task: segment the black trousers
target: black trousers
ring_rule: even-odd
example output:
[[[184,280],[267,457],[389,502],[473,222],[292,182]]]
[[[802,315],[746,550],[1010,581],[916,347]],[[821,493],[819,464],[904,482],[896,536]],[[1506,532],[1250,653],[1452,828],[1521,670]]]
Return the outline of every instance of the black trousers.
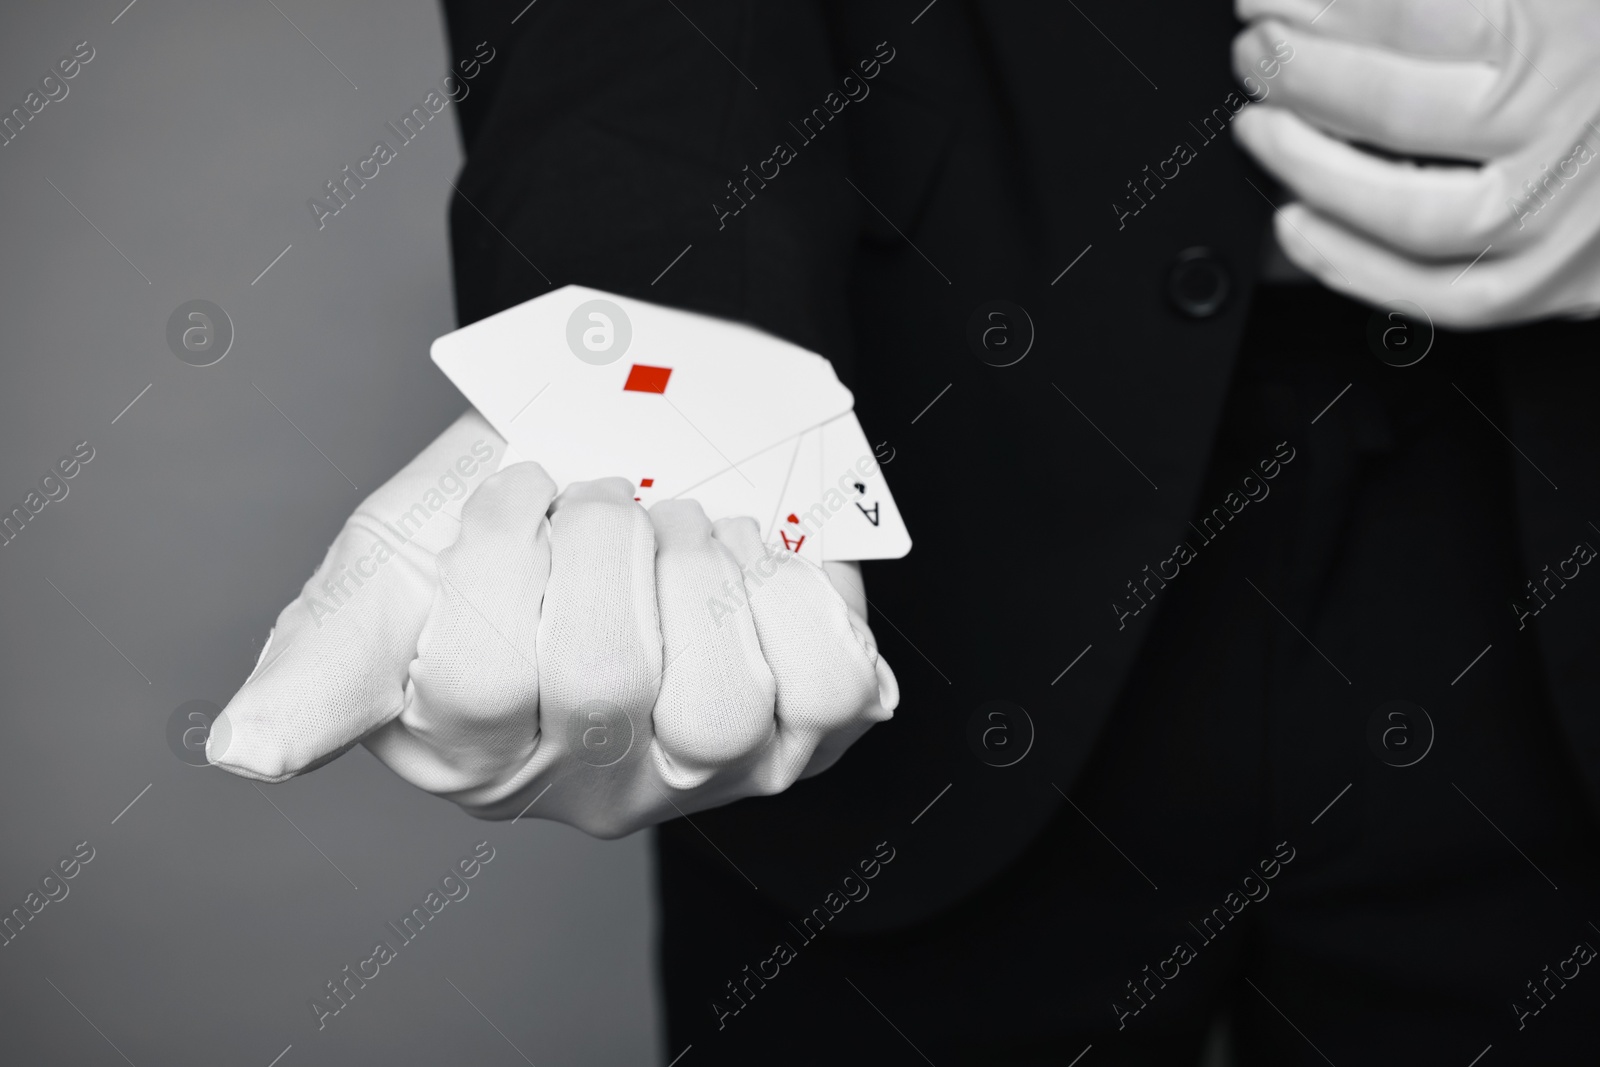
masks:
[[[1368,350],[1368,310],[1309,288],[1264,291],[1254,312],[1191,535],[1192,556],[1168,582],[1145,587],[1155,616],[1132,678],[1068,804],[1023,857],[974,896],[931,922],[886,935],[806,934],[726,866],[687,846],[681,822],[660,831],[661,952],[671,1057],[694,1045],[682,1064],[1196,1064],[1211,1021],[1227,1012],[1238,1064],[1569,1064],[1600,1059],[1600,925],[1600,843],[1545,691],[1528,633],[1475,657],[1504,624],[1522,580],[1513,523],[1510,464],[1521,461],[1496,431],[1495,337],[1441,335],[1422,364],[1388,367]],[[794,951],[769,982],[749,978],[779,942]]]

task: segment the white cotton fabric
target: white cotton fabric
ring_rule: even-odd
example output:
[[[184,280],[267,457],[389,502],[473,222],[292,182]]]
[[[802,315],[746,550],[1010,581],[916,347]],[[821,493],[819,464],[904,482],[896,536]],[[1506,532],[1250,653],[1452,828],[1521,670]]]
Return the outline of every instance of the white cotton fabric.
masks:
[[[489,478],[466,503],[457,541],[439,555],[432,607],[418,639],[403,711],[398,719],[366,740],[370,750],[409,782],[431,792],[452,795],[496,782],[506,767],[522,764],[531,756],[538,741],[539,672],[537,642],[541,600],[551,572],[551,539],[546,513],[556,491],[545,471],[532,464],[517,464]]]
[[[456,539],[462,506],[470,489],[490,475],[506,444],[475,411],[469,411],[355,510],[299,596],[281,611],[257,666],[209,733],[208,756],[213,763],[246,778],[280,782],[328,760],[400,713],[405,703],[409,669],[436,587],[436,554]]]
[[[321,764],[359,740],[402,778],[484,817],[549,817],[607,838],[748,795],[774,793],[828,766],[873,723],[891,718],[899,690],[862,617],[849,608],[822,569],[764,544],[751,518],[711,522],[693,501],[663,501],[646,513],[621,478],[574,484],[560,494],[537,463],[516,463],[489,477],[484,462],[470,498],[436,514],[437,526],[409,539],[331,616],[309,610],[306,596],[361,558],[364,543],[411,503],[473,440],[490,439],[496,457],[505,443],[471,412],[357,510],[302,597],[283,611],[262,661],[212,730],[211,761],[245,777],[276,782]]]
[[[727,547],[714,538],[712,526],[698,502],[667,500],[654,505],[649,513],[656,536],[655,578],[659,601],[662,644],[667,666],[652,716],[657,744],[657,770],[674,788],[687,789],[705,783],[719,770],[740,766],[771,741],[776,731],[776,683],[764,657],[753,614],[738,605],[744,600],[744,584],[737,561]]]
[[[1256,103],[1231,105],[1233,135],[1294,197],[1277,211],[1274,234],[1289,260],[1337,292],[1389,309],[1398,298],[1420,307],[1433,324],[1460,329],[1496,327],[1554,317],[1591,317],[1600,313],[1600,72],[1600,4],[1529,0],[1240,0],[1237,14],[1250,25],[1233,42],[1234,69]],[[1403,158],[1367,152],[1372,145]]]

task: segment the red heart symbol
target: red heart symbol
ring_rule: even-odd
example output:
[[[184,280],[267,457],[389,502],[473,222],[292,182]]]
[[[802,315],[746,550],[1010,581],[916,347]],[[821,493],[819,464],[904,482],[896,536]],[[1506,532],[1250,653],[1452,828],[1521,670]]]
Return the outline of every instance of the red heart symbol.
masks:
[[[791,524],[798,525],[799,521],[795,514],[792,513],[787,516],[787,522]]]

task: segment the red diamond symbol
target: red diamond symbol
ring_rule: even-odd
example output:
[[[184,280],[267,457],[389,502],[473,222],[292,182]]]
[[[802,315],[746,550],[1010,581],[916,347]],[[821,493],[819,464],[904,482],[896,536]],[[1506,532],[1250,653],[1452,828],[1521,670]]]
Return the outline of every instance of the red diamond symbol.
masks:
[[[643,478],[640,483],[641,488],[648,488],[653,486],[653,478]]]
[[[624,391],[632,391],[663,394],[673,368],[660,367],[638,364],[633,364],[623,387]]]

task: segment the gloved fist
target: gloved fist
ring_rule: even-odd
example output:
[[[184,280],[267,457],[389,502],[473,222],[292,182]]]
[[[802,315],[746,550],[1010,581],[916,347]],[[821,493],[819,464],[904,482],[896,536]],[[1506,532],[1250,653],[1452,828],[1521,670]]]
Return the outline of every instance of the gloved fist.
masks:
[[[1266,103],[1247,107],[1233,123],[1237,140],[1299,198],[1277,212],[1275,235],[1288,258],[1331,288],[1375,304],[1403,298],[1419,305],[1439,324],[1463,328],[1496,326],[1554,316],[1591,316],[1600,311],[1600,37],[1600,6],[1589,0],[1279,0],[1238,0],[1238,15],[1251,24],[1234,42],[1234,69],[1243,76],[1282,39],[1293,47],[1294,62],[1283,64]],[[1362,152],[1348,142],[1369,144],[1401,155],[1459,160],[1480,165],[1418,165]]]
[[[208,755],[215,764],[246,777],[277,782],[321,764],[359,740],[404,779],[484,817],[534,816],[555,819],[607,838],[747,795],[774,793],[832,764],[871,724],[889,718],[898,701],[897,685],[858,609],[848,606],[822,569],[763,544],[753,519],[710,521],[693,501],[663,501],[646,513],[621,478],[574,484],[560,495],[540,466],[521,462],[492,475],[505,443],[471,411],[357,510],[299,599],[285,608],[255,670],[212,729]],[[440,471],[477,484],[470,497],[437,491]],[[415,535],[398,521],[415,500],[430,517]],[[852,599],[860,597],[859,579],[844,567],[833,572]],[[327,599],[352,573],[364,579],[335,605]],[[455,461],[487,452],[476,464]]]

